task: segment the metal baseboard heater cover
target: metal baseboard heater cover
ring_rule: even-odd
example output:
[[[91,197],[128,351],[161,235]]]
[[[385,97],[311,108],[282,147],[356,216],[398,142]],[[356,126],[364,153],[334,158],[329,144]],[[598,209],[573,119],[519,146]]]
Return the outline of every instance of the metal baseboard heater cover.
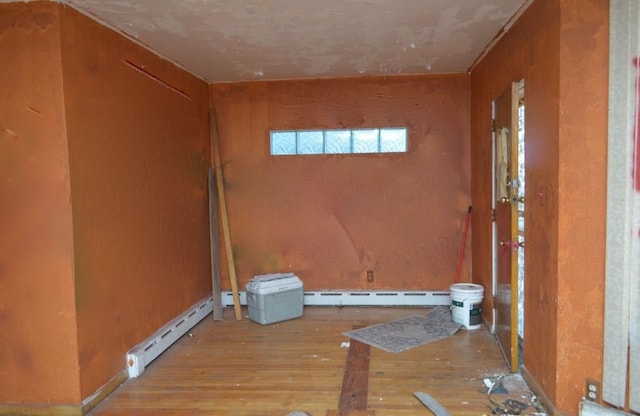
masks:
[[[631,416],[632,414],[609,407],[604,406],[586,399],[583,399],[579,405],[579,415],[582,416]]]
[[[427,306],[450,305],[451,301],[449,292],[444,291],[440,292],[436,291],[366,291],[356,290],[352,291],[304,291],[303,304],[306,306]],[[231,291],[222,291],[222,302],[223,306],[229,306],[233,305],[233,297]],[[247,305],[246,295],[246,291],[239,291],[241,305]]]
[[[211,295],[198,302],[168,323],[162,327],[152,335],[129,351],[126,355],[126,366],[129,378],[135,378],[141,375],[146,367],[156,358],[210,313],[212,313],[213,307],[213,300]]]

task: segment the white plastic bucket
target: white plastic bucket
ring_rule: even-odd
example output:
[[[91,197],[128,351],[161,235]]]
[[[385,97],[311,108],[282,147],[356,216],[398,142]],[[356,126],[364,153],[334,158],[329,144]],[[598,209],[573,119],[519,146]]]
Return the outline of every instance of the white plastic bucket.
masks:
[[[452,320],[457,323],[464,325],[466,329],[477,329],[481,327],[482,319],[482,304],[484,289],[481,285],[466,283],[457,283],[450,286],[450,294],[452,305]]]

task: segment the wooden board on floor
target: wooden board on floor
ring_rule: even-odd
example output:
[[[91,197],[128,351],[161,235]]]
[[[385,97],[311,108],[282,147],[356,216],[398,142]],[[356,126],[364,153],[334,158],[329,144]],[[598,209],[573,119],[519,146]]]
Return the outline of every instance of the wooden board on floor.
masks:
[[[368,400],[368,386],[369,374],[370,352],[371,347],[367,344],[351,339],[346,361],[343,378],[341,393],[338,405],[338,414],[341,416],[351,415],[354,411],[362,412],[367,410]]]

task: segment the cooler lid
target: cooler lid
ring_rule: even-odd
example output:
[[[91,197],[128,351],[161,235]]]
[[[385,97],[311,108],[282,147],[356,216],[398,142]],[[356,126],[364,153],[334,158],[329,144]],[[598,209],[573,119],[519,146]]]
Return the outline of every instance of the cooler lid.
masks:
[[[299,278],[293,273],[275,273],[277,274],[258,275],[253,278],[247,283],[246,288],[247,291],[258,292],[259,290],[272,289],[277,288],[282,286],[282,290],[289,287],[294,288],[300,287],[302,284]]]

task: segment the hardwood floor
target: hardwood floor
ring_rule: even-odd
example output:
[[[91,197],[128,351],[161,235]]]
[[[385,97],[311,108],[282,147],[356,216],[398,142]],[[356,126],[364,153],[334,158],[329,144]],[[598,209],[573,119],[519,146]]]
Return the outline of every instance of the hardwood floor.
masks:
[[[243,321],[235,321],[233,308],[224,308],[224,321],[214,321],[210,315],[152,363],[139,378],[128,380],[90,412],[89,416],[156,415],[220,415],[285,416],[295,411],[317,416],[337,415],[346,371],[354,371],[352,365],[347,365],[348,347],[342,344],[351,340],[340,333],[358,326],[366,326],[416,314],[426,314],[428,308],[326,307],[305,307],[302,318],[262,326],[248,319],[243,307]],[[385,416],[430,415],[430,411],[414,397],[413,392],[426,392],[454,415],[478,415],[491,413],[483,379],[509,373],[493,336],[485,328],[471,331],[461,330],[449,338],[399,353],[390,353],[371,346],[368,358],[368,368],[355,370],[365,373],[364,386],[367,410],[349,414]],[[518,375],[504,379],[509,395],[494,395],[492,399],[501,402],[510,397],[528,403],[531,394]],[[534,414],[531,406],[524,414]]]

